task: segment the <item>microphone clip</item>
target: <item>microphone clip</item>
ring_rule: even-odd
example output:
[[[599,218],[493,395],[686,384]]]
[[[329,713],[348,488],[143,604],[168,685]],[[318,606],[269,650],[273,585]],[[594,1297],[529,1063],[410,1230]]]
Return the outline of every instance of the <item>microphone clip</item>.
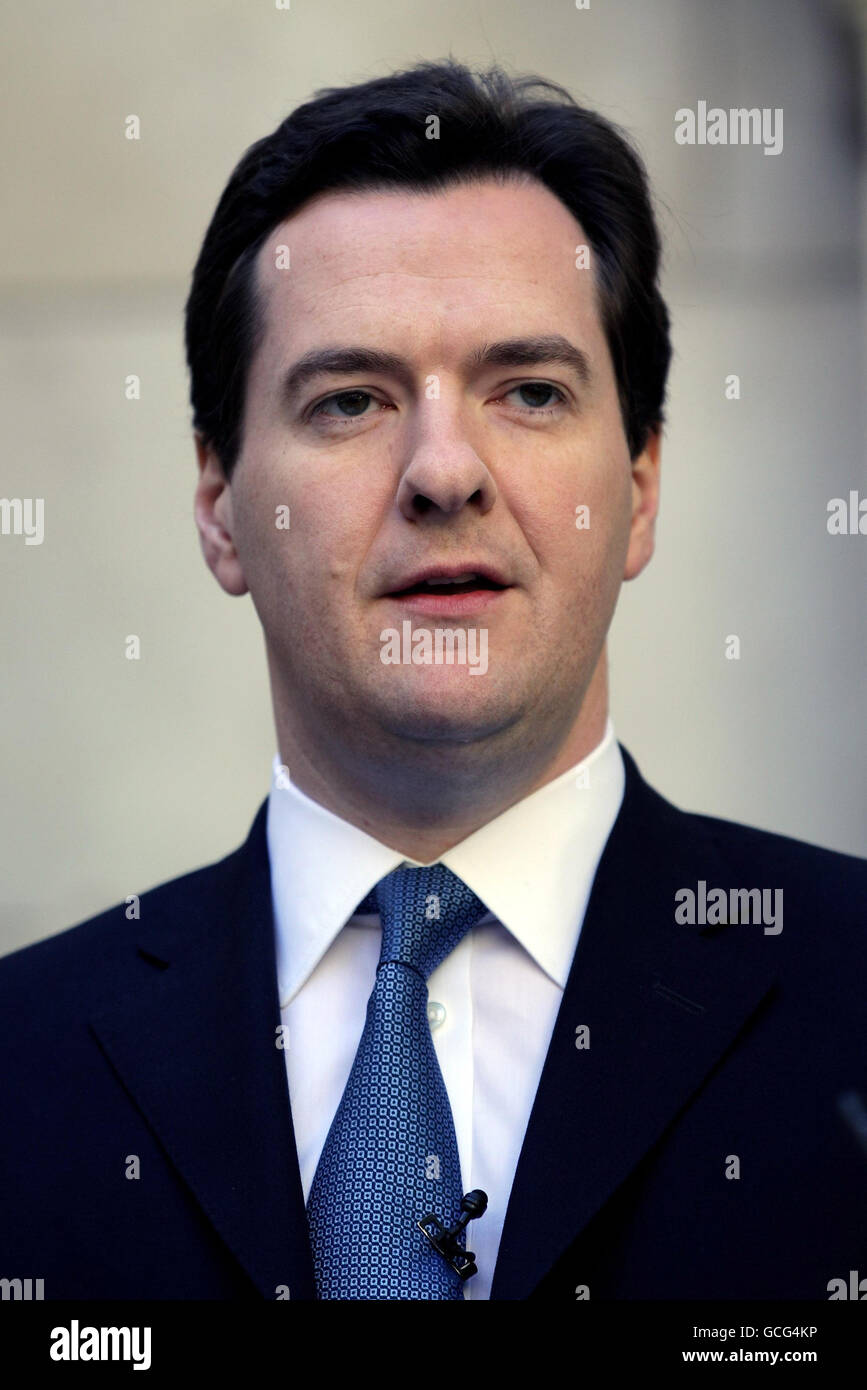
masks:
[[[458,1241],[468,1222],[481,1216],[487,1208],[488,1202],[487,1194],[475,1188],[461,1198],[461,1215],[451,1228],[446,1229],[434,1213],[427,1213],[416,1224],[432,1245],[464,1281],[478,1272],[474,1253],[461,1248]]]

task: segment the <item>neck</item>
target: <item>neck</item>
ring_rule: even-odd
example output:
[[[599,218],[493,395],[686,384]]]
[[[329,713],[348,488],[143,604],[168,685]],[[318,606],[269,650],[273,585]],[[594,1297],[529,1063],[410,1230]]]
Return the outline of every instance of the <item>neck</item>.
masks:
[[[320,805],[407,857],[422,863],[432,862],[489,821],[583,760],[598,746],[604,735],[608,710],[607,660],[604,648],[575,718],[567,728],[525,740],[514,748],[514,731],[509,731],[510,746],[450,745],[421,746],[415,743],[388,758],[352,760],[330,739],[313,740],[292,709],[278,700],[272,674],[275,721],[281,760],[289,769],[292,782]]]

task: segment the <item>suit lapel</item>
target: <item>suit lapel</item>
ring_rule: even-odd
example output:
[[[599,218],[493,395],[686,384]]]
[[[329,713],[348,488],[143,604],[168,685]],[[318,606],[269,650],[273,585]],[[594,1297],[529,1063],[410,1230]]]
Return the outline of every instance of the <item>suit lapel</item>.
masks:
[[[773,943],[756,924],[709,928],[675,925],[675,892],[705,879],[709,886],[734,887],[708,825],[677,810],[645,784],[631,756],[621,747],[627,774],[624,801],[601,859],[524,1140],[509,1201],[491,1293],[493,1299],[525,1299],[672,1122],[743,1027],[773,982]],[[576,1049],[576,1029],[582,1024],[590,1028],[590,1047]]]
[[[625,799],[599,865],[525,1136],[509,1202],[491,1293],[493,1299],[525,1299],[672,1122],[749,1019],[773,982],[772,944],[755,925],[703,930],[674,924],[674,893],[704,878],[712,886],[733,887],[709,827],[675,809],[645,784],[629,754],[621,747],[626,767]],[[286,1284],[293,1300],[315,1298],[313,1270],[282,1050],[275,1045],[279,1016],[264,802],[244,846],[221,863],[144,896],[138,952],[90,1024],[106,1055],[210,1221],[266,1299]],[[590,1028],[590,1048],[575,1048],[578,1025]]]
[[[313,1270],[291,1116],[283,1053],[277,1045],[279,1014],[266,835],[266,803],[260,808],[246,843],[225,861],[144,896],[138,954],[130,965],[130,975],[90,1022],[101,1046],[202,1209],[265,1298],[276,1299],[278,1286],[288,1286],[291,1300],[314,1298]]]

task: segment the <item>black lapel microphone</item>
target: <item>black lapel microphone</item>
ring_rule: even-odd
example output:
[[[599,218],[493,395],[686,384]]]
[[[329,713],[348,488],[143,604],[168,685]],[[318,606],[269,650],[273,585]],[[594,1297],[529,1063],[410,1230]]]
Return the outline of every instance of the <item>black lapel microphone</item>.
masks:
[[[461,1200],[461,1215],[451,1229],[446,1229],[433,1213],[427,1213],[416,1224],[433,1246],[459,1275],[463,1281],[477,1273],[474,1253],[460,1248],[458,1238],[470,1220],[480,1217],[488,1206],[488,1196],[483,1190],[475,1189],[464,1195]]]

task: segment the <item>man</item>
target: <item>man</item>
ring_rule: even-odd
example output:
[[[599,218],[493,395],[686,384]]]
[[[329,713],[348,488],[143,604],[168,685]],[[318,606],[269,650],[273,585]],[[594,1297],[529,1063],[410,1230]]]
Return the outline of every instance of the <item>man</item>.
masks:
[[[195,513],[205,559],[224,591],[251,596],[264,631],[278,745],[271,793],[237,853],[4,960],[1,973],[5,1037],[4,1275],[44,1277],[46,1298],[526,1299],[828,1298],[834,1279],[867,1268],[862,950],[867,864],[791,840],[674,808],[645,783],[609,720],[605,640],[622,582],[641,573],[652,556],[670,336],[658,284],[659,242],[642,164],[618,132],[556,88],[440,63],[317,97],[248,151],[231,177],[203,242],[186,311],[198,471]]]

